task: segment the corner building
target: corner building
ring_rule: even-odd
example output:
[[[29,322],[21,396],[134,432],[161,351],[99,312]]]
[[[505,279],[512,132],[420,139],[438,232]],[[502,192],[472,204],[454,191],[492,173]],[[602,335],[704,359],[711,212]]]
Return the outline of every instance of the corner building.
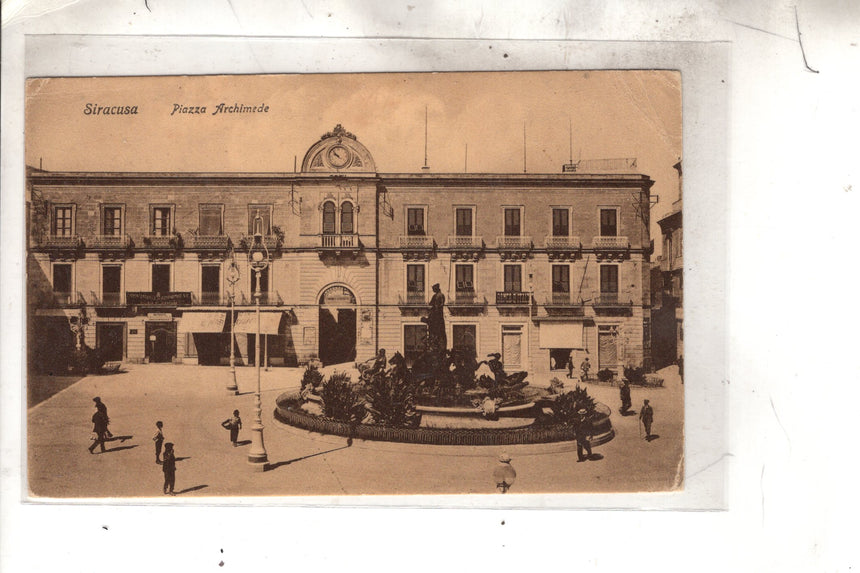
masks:
[[[435,283],[446,297],[447,344],[473,347],[480,358],[499,351],[507,371],[529,370],[534,378],[564,377],[570,358],[576,367],[588,355],[596,370],[643,364],[650,353],[649,233],[650,177],[630,172],[629,163],[603,172],[571,170],[557,174],[379,174],[373,157],[357,138],[339,125],[309,148],[297,173],[62,173],[29,169],[28,343],[31,366],[51,369],[51,360],[76,345],[69,324],[85,316],[85,345],[100,349],[108,360],[227,364],[232,319],[238,365],[253,362],[255,351],[254,293],[258,282],[247,261],[256,225],[268,250],[269,267],[260,275],[263,359],[270,365],[296,365],[317,357],[327,364],[369,359],[380,347],[414,359],[426,328],[422,321]]]

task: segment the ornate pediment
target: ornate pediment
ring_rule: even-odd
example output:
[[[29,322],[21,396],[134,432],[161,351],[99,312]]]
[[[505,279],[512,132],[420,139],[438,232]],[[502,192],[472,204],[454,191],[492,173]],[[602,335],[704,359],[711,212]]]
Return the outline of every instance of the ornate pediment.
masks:
[[[339,123],[333,130],[324,134],[307,152],[302,163],[302,172],[376,172],[375,163],[367,148],[358,141],[355,135],[345,130]]]

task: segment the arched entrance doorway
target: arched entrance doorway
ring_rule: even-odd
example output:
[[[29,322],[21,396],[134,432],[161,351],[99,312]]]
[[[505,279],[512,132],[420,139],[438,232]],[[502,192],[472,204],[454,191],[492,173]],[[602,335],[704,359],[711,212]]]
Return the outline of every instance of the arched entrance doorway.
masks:
[[[339,285],[332,285],[323,290],[319,300],[319,359],[326,365],[354,361],[356,357],[356,299],[354,295],[347,287]]]

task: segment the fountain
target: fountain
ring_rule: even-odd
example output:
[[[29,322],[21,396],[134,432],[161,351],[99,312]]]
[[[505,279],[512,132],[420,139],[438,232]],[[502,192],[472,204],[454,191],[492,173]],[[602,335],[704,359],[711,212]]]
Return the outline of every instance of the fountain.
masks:
[[[347,383],[349,377],[341,373],[330,376],[338,382],[326,388],[319,373],[314,373],[299,393],[285,393],[278,397],[275,415],[282,422],[313,431],[366,439],[457,445],[494,445],[572,440],[580,418],[574,414],[584,407],[593,430],[593,444],[605,443],[614,436],[608,407],[591,399],[583,388],[564,393],[557,383],[545,388],[530,386],[525,371],[506,373],[500,353],[492,353],[479,363],[474,349],[457,347],[448,350],[445,333],[444,312],[445,297],[436,284],[426,317],[422,319],[428,326],[422,350],[410,365],[398,351],[388,360],[384,349],[366,363],[356,364],[360,379],[354,384]]]

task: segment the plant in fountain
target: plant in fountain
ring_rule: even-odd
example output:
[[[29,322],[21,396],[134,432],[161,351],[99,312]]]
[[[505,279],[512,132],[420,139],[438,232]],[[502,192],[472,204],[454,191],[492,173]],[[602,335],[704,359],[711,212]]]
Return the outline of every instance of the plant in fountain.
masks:
[[[322,409],[324,415],[337,421],[348,423],[358,423],[362,421],[366,414],[364,402],[360,392],[352,385],[350,376],[346,373],[340,372],[334,372],[322,385],[320,395],[322,402]]]
[[[366,408],[371,414],[375,423],[392,427],[416,427],[420,422],[420,415],[416,412],[414,400],[415,386],[408,371],[395,368],[390,370],[375,373],[364,383],[364,394],[368,404]]]
[[[577,385],[574,390],[558,396],[554,401],[552,406],[554,422],[563,425],[576,425],[580,418],[578,413],[580,409],[584,409],[588,418],[594,415],[596,404],[593,398],[589,396],[587,390]]]

